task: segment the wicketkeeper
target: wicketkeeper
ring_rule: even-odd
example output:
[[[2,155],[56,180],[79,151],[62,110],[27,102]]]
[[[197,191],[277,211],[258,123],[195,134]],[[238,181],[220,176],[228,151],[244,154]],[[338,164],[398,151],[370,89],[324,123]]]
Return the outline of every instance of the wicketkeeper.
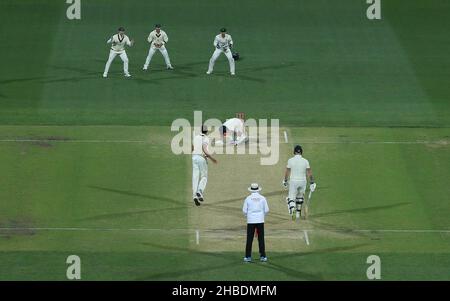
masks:
[[[154,29],[149,35],[147,40],[150,44],[150,48],[143,68],[144,71],[148,69],[150,63],[153,56],[156,51],[159,51],[163,56],[168,70],[172,70],[173,68],[171,64],[168,52],[165,46],[168,42],[168,37],[166,33],[161,28],[161,24],[156,24]]]
[[[303,150],[299,144],[294,147],[294,156],[288,160],[284,178],[283,183],[283,187],[289,187],[289,192],[287,200],[288,207],[290,216],[291,214],[293,219],[295,214],[295,218],[300,218],[307,183],[307,176],[310,181],[310,189],[313,193],[316,187],[314,180],[311,168],[308,160],[302,157]]]

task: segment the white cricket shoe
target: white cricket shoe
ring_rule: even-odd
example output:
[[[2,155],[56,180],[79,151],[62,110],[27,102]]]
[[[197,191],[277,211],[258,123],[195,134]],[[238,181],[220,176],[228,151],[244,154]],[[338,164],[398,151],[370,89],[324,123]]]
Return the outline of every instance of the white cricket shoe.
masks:
[[[171,66],[167,66],[167,70],[172,70],[175,69]]]
[[[107,74],[105,72],[103,75],[104,78],[107,78]]]
[[[232,76],[236,75],[234,74],[236,73],[231,73]]]
[[[148,69],[148,67],[144,66],[143,69],[145,71],[149,70]]]
[[[207,71],[206,74],[210,75],[212,72],[213,71]]]
[[[126,77],[131,77],[131,74],[128,73],[128,74],[123,75]]]

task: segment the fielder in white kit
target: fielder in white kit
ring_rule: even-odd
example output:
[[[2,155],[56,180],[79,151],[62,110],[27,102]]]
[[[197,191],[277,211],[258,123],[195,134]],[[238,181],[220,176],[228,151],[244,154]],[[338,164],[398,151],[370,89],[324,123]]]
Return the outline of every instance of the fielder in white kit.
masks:
[[[299,144],[294,147],[294,156],[288,160],[288,161],[283,182],[283,186],[285,187],[289,186],[289,192],[287,200],[289,211],[293,219],[295,214],[296,219],[300,218],[307,183],[307,177],[309,177],[310,183],[310,190],[314,191],[316,187],[310,166],[309,161],[302,157],[303,150]]]
[[[208,131],[206,127],[202,125],[201,133],[193,137],[192,154],[193,173],[192,177],[193,199],[196,206],[200,206],[200,202],[203,202],[204,198],[203,194],[206,187],[207,181],[207,174],[208,170],[207,161],[208,157],[213,163],[217,163],[217,160],[212,157],[209,152],[208,145],[209,147],[209,139],[206,135]]]
[[[159,50],[164,58],[166,65],[167,69],[172,70],[173,68],[171,64],[167,49],[166,49],[165,45],[168,41],[168,37],[166,33],[162,30],[160,24],[156,24],[154,29],[149,35],[147,40],[151,45],[144,65],[142,70],[147,70],[153,56],[155,52]]]
[[[113,35],[107,42],[107,44],[112,44],[108,60],[106,64],[103,76],[105,79],[108,75],[109,69],[112,62],[118,54],[123,62],[123,68],[125,77],[129,77],[131,76],[128,69],[129,61],[125,49],[125,44],[131,47],[134,43],[134,41],[124,34],[125,30],[123,27],[120,27],[117,34]]]
[[[213,70],[215,62],[222,52],[225,54],[229,62],[230,70],[231,75],[235,75],[235,62],[232,53],[231,49],[233,46],[233,42],[232,38],[227,32],[225,28],[222,28],[219,35],[216,36],[213,43],[214,47],[216,48],[210,60],[208,69],[207,74],[211,74]]]
[[[237,145],[248,140],[245,131],[244,120],[243,120],[239,118],[231,118],[226,121],[222,126],[220,130],[222,141],[218,141],[217,140],[216,145],[220,145],[225,143],[226,138],[228,137],[232,138],[230,143],[234,145]]]

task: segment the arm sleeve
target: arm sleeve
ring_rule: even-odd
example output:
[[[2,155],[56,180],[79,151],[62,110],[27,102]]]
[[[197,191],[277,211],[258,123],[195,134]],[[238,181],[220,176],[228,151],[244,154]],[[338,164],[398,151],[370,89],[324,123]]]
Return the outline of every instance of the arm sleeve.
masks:
[[[150,44],[152,42],[152,38],[151,33],[150,33],[147,39]]]
[[[286,168],[291,168],[290,160],[288,160]]]
[[[229,42],[229,46],[230,48],[233,47],[233,41],[230,35]]]
[[[309,170],[310,166],[309,162],[307,159],[306,162],[306,168],[308,168]]]
[[[168,36],[165,32],[164,37],[164,39],[163,39],[165,43],[167,43],[169,39],[168,40]]]
[[[218,40],[216,36],[213,43],[214,47],[217,47],[218,43]]]
[[[243,209],[243,213],[246,217],[248,209],[247,206],[247,200],[244,201]]]
[[[264,212],[266,215],[269,211],[269,207],[266,199],[264,199]]]
[[[107,45],[108,44],[112,43],[113,39],[113,37],[109,37],[111,38],[107,41]]]

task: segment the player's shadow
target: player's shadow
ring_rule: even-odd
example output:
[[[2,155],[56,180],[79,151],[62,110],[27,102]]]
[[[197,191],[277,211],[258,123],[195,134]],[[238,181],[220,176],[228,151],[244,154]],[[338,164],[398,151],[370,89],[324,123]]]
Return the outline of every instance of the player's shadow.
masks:
[[[230,199],[225,200],[221,200],[220,203],[220,204],[224,204],[231,203],[238,201],[242,201],[243,202],[248,195],[248,194],[244,195],[242,197]],[[267,197],[270,196],[282,195],[281,194],[286,191],[284,190],[277,190],[279,191],[274,191],[266,193],[262,193],[262,194]]]
[[[242,261],[242,257],[236,256],[236,252],[209,252],[193,250],[194,249],[173,246],[169,246],[147,242],[141,244],[154,248],[172,252],[185,252],[191,257],[198,255],[213,257],[213,259],[226,260],[226,263],[212,266],[181,270],[156,273],[148,276],[139,278],[134,280],[145,280],[170,279],[182,277],[210,271],[220,270],[244,264]],[[271,261],[260,265],[260,267],[277,271],[299,280],[322,280],[322,277],[314,274],[302,272]],[[283,258],[282,256],[276,257],[274,255],[273,260],[277,258]],[[312,251],[307,254],[314,254]]]
[[[41,81],[46,79],[47,78],[51,78],[48,76],[44,76],[40,77],[36,77],[20,78],[10,79],[0,80],[0,85],[5,84],[10,84],[26,82]]]
[[[151,200],[155,200],[159,202],[163,202],[171,204],[177,204],[182,206],[162,208],[149,209],[129,212],[125,212],[104,214],[93,216],[88,217],[79,219],[83,221],[94,220],[110,219],[119,218],[136,215],[168,211],[177,211],[181,209],[186,209],[190,207],[185,203],[178,200],[165,197],[149,195],[123,190],[108,188],[90,185],[89,188],[130,196],[134,197],[143,198]]]
[[[184,202],[174,199],[161,196],[157,196],[146,194],[139,193],[125,190],[123,190],[112,188],[101,187],[101,186],[90,185],[87,187],[94,189],[110,192],[115,193],[131,196],[143,198],[160,201],[161,202],[166,202],[172,204],[176,204],[185,205],[185,202]]]
[[[385,210],[403,206],[411,204],[410,202],[399,202],[401,203],[389,204],[391,205],[375,206],[358,208],[343,210],[339,210],[322,213],[315,214],[311,214],[310,217],[318,218],[328,216],[350,213],[364,213],[382,210]]]

